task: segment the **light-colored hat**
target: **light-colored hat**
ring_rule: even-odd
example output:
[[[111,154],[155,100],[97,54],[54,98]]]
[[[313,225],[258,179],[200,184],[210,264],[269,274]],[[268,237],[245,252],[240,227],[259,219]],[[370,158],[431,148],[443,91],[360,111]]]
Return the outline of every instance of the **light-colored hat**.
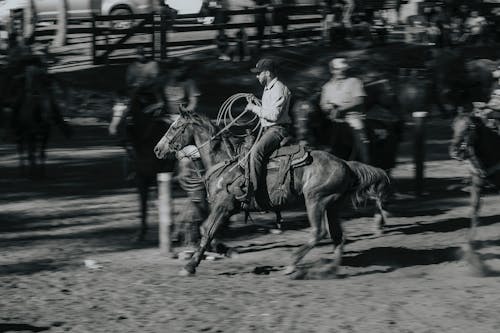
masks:
[[[349,64],[347,62],[346,58],[334,58],[329,63],[331,68],[336,69],[344,69],[349,68]]]

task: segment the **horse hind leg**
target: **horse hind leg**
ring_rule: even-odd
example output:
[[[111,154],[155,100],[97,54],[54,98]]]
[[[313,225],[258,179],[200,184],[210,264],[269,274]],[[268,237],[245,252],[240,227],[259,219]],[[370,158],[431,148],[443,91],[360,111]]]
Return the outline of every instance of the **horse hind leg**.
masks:
[[[139,194],[140,202],[141,224],[140,230],[134,238],[134,242],[141,242],[145,240],[148,229],[147,220],[148,210],[148,206],[149,188],[147,179],[139,176],[137,179],[137,186]]]
[[[329,204],[327,208],[327,219],[329,230],[330,237],[333,243],[334,252],[333,256],[334,260],[334,267],[336,271],[340,268],[343,252],[343,248],[345,243],[345,239],[342,226],[341,221],[338,214],[339,208],[343,202],[338,200]]]
[[[319,241],[325,236],[325,230],[323,225],[323,221],[325,213],[325,208],[327,200],[324,198],[319,199],[315,196],[306,196],[306,206],[308,218],[309,222],[311,226],[311,237],[308,242],[303,245],[294,253],[292,258],[292,262],[285,270],[286,276],[295,272],[297,264],[305,257],[310,250],[314,248]]]
[[[47,145],[49,137],[49,133],[44,133],[41,139],[40,144],[40,150],[39,155],[40,161],[39,165],[40,177],[43,178],[46,176],[46,163],[47,155],[46,153]]]

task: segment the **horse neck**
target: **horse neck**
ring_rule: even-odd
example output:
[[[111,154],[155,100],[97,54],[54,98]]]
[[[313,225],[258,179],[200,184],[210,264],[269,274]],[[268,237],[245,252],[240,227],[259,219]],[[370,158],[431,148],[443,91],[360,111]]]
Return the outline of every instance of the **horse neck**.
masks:
[[[197,126],[194,132],[194,138],[195,144],[199,149],[200,156],[206,169],[207,169],[216,164],[223,161],[231,159],[230,153],[226,150],[230,148],[223,146],[226,144],[223,142],[219,142],[211,139],[212,136],[210,131],[206,127],[202,126]]]

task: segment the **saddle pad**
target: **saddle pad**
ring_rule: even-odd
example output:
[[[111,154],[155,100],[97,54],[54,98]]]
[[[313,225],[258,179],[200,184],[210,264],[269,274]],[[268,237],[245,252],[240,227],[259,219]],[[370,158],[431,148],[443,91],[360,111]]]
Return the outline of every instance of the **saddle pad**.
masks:
[[[297,166],[302,164],[306,164],[306,162],[310,156],[309,150],[307,150],[304,146],[299,144],[294,145],[286,146],[281,147],[277,150],[270,156],[269,161],[267,167],[269,169],[279,168],[280,164],[282,163],[281,160],[286,159],[290,159],[290,166]]]

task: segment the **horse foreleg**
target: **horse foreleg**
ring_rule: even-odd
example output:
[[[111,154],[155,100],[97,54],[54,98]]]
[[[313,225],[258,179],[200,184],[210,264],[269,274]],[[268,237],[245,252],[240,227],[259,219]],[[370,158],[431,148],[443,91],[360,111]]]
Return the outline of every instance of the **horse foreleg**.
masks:
[[[311,226],[311,237],[309,241],[305,244],[300,247],[294,254],[292,260],[292,264],[287,267],[284,274],[289,274],[293,273],[296,269],[296,265],[301,261],[310,250],[315,247],[318,242],[323,238],[325,234],[325,230],[323,227],[323,220],[325,212],[325,205],[324,200],[306,196],[306,205],[308,218]]]
[[[471,179],[472,183],[471,190],[471,221],[470,226],[467,237],[467,242],[465,248],[465,254],[467,262],[471,265],[475,272],[481,276],[484,276],[488,274],[489,269],[483,262],[479,255],[475,251],[474,246],[474,242],[476,235],[477,229],[479,222],[479,217],[478,215],[480,207],[480,200],[481,188],[483,184],[482,178],[477,175],[472,175]]]
[[[33,179],[36,175],[36,164],[37,166],[36,159],[36,137],[32,136],[30,136],[28,140],[28,151],[29,171],[29,177]]]
[[[479,223],[479,217],[478,215],[480,207],[480,201],[481,189],[483,182],[481,178],[476,175],[472,175],[471,180],[471,195],[470,199],[471,201],[471,221],[469,230],[468,235],[468,242],[471,246],[475,238],[476,232],[477,227]]]
[[[203,234],[199,245],[195,252],[188,263],[184,267],[179,273],[182,276],[192,275],[195,274],[197,266],[198,266],[203,258],[204,254],[219,228],[226,222],[230,215],[228,210],[222,205],[217,205],[213,207],[213,208],[202,228]]]
[[[138,176],[137,179],[137,183],[140,200],[141,225],[141,227],[136,237],[135,236],[135,241],[144,241],[148,228],[147,222],[148,204],[149,188],[147,179],[144,179],[144,177]]]
[[[46,176],[46,170],[45,166],[46,160],[46,153],[47,145],[49,137],[49,133],[47,133],[42,136],[42,139],[40,143],[40,175],[42,178]]]
[[[20,175],[21,177],[25,176],[26,172],[25,154],[24,150],[25,150],[24,144],[24,140],[21,138],[19,138],[17,144],[17,148],[19,163],[19,169]]]

